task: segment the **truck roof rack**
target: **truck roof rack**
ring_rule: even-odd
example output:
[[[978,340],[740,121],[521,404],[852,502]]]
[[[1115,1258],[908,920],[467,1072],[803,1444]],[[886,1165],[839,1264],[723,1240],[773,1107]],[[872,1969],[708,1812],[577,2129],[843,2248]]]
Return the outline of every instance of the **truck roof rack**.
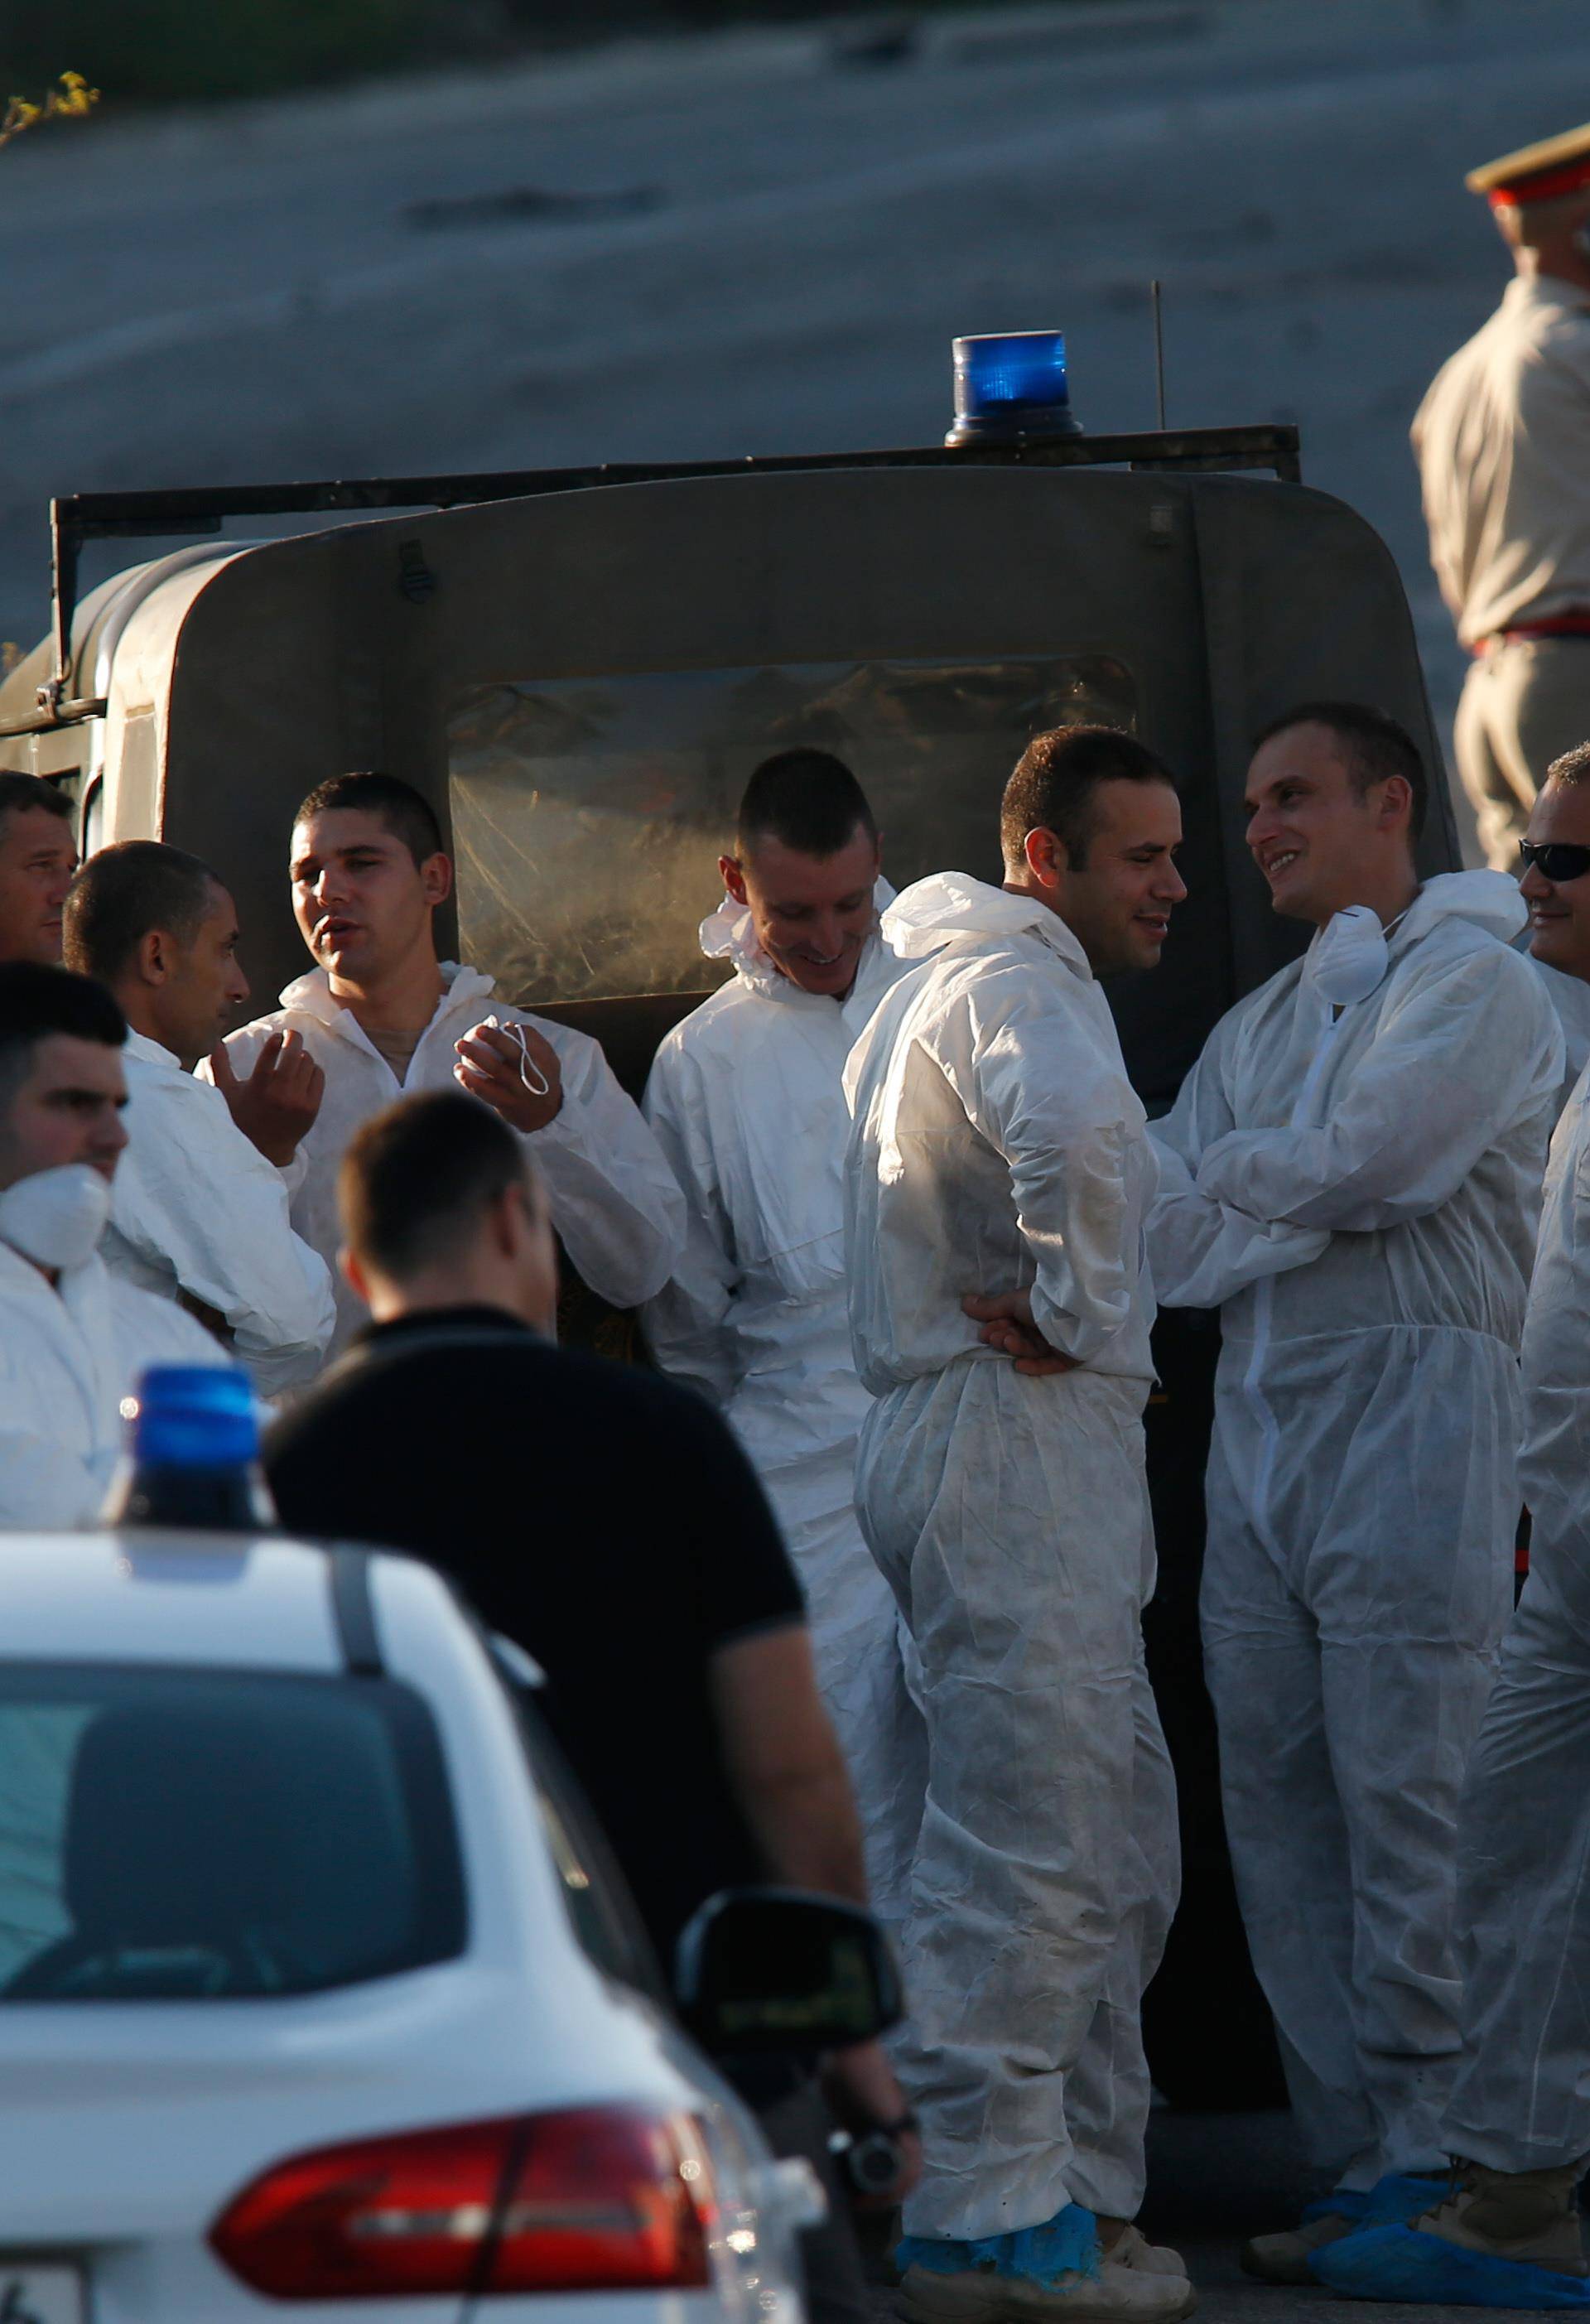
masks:
[[[39,688],[37,712],[0,721],[0,736],[55,729],[104,714],[104,700],[69,697],[80,550],[90,540],[115,537],[197,536],[217,532],[227,519],[457,506],[603,486],[753,474],[977,466],[1062,467],[1100,466],[1197,472],[1267,470],[1284,482],[1300,482],[1299,433],[1291,425],[1264,424],[1234,428],[1038,438],[1011,442],[856,452],[767,456],[676,464],[617,463],[570,468],[100,493],[60,496],[51,502],[52,677]]]

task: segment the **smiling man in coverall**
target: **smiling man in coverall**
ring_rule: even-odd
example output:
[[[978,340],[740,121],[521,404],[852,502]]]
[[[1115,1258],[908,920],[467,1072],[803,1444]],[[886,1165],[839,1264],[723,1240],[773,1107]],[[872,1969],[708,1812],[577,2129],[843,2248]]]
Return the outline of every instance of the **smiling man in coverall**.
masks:
[[[877,1398],[860,1435],[857,1506],[869,1543],[898,1601],[917,1661],[930,1757],[904,1949],[914,2015],[900,2064],[922,2122],[924,2176],[905,2206],[904,2300],[928,2324],[992,2324],[1007,2318],[1172,2319],[1192,2303],[1182,2264],[1130,2225],[1142,2196],[1148,2087],[1138,2023],[1142,1989],[1157,1961],[1177,1886],[1174,1791],[1144,1665],[1139,1617],[1154,1579],[1142,1434],[1153,1304],[1141,1249],[1155,1165],[1098,974],[1154,964],[1184,887],[1174,866],[1181,812],[1169,771],[1129,734],[1081,726],[1037,737],[1006,785],[1002,811],[1003,888],[951,872],[917,882],[884,914],[884,939],[919,966],[891,989],[850,1059],[846,1236],[857,1370]]]
[[[1324,701],[1293,708],[1257,739],[1247,780],[1248,844],[1278,913],[1313,924],[1310,948],[1221,1019],[1170,1113],[1153,1127],[1162,1168],[1148,1246],[1162,1302],[1221,1310],[1201,1610],[1233,1867],[1255,1965],[1279,2028],[1294,2110],[1326,2190],[1296,2227],[1251,2239],[1243,2264],[1267,2282],[1310,2282],[1309,2256],[1365,2218],[1416,2210],[1446,2165],[1439,2124],[1459,2042],[1453,1923],[1457,1799],[1509,1613],[1517,1512],[1518,1350],[1547,1143],[1558,1105],[1563,1042],[1541,979],[1508,945],[1526,918],[1515,882],[1493,871],[1420,879],[1413,856],[1429,785],[1416,746],[1396,722],[1365,706]]]
[[[871,808],[853,773],[829,752],[796,748],[768,758],[753,773],[740,805],[733,854],[720,859],[725,899],[701,927],[703,950],[733,964],[734,976],[663,1040],[646,1090],[645,1113],[686,1199],[686,1240],[670,1282],[643,1313],[657,1363],[721,1407],[760,1473],[803,1584],[820,1684],[850,1771],[862,1824],[873,1909],[892,1927],[900,1919],[914,1836],[908,1803],[920,1789],[921,1729],[905,1686],[894,1600],[859,1532],[853,1502],[856,1439],[870,1399],[856,1378],[850,1340],[843,1240],[842,1164],[850,1125],[841,1081],[849,1049],[903,965],[878,936],[878,908],[893,896],[880,877],[879,837]]]

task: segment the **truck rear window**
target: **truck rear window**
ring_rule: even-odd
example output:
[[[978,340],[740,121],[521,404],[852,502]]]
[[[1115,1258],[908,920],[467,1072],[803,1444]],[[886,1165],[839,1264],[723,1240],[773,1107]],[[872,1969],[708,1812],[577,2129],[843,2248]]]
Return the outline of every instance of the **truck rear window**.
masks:
[[[985,661],[897,659],[533,680],[474,687],[453,704],[446,728],[462,956],[494,975],[504,995],[522,1003],[566,1003],[702,991],[722,979],[702,957],[697,927],[721,899],[715,859],[730,847],[739,798],[761,759],[797,744],[833,751],[855,770],[885,833],[885,869],[896,890],[925,873],[952,868],[998,882],[997,802],[1025,742],[1047,728],[1093,721],[1135,729],[1138,696],[1130,670],[1109,654],[1080,653]]]
[[[427,1710],[409,1689],[389,1681],[122,1665],[0,1665],[0,2003],[235,2000],[307,1994],[414,1969],[459,1953],[464,1941],[464,1904],[458,1848],[439,1747]]]

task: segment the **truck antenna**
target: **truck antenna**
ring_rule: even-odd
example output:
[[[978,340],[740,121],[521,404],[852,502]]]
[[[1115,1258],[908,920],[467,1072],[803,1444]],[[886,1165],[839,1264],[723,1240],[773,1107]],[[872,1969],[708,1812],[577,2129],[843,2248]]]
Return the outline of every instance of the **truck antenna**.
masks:
[[[1151,280],[1150,290],[1154,350],[1158,429],[1162,434],[1166,429],[1165,390],[1161,281],[1157,278]]]

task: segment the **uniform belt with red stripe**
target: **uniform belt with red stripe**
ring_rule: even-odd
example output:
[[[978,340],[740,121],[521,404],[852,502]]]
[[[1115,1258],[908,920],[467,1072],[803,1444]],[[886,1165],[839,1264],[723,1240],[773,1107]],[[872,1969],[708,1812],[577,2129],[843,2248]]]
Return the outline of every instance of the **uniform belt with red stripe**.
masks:
[[[1515,638],[1590,638],[1590,607],[1569,609],[1562,613],[1539,620],[1510,623],[1478,641],[1474,650],[1476,654],[1484,654],[1503,641]]]

